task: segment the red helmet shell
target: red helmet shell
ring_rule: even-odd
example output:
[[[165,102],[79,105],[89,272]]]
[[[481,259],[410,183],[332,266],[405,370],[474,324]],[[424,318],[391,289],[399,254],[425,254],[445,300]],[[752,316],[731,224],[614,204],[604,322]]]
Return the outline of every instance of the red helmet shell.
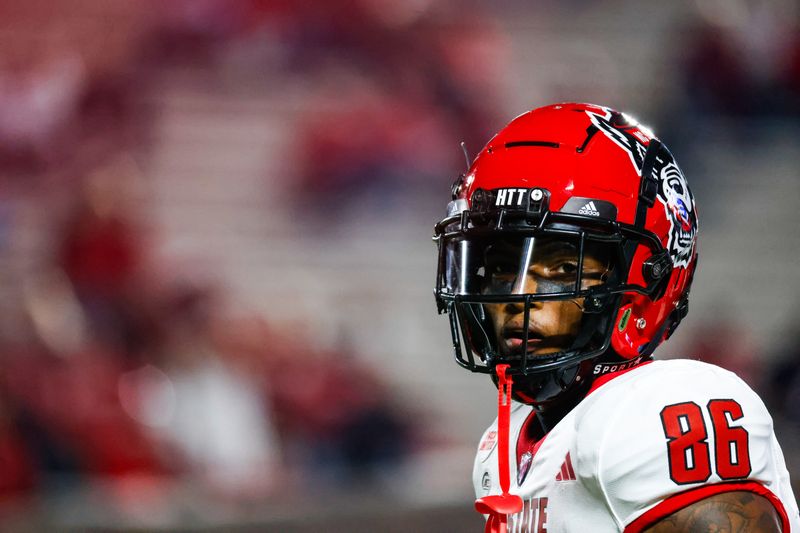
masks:
[[[501,188],[542,188],[550,192],[549,210],[560,212],[571,198],[579,197],[609,202],[617,208],[616,222],[631,226],[635,225],[639,202],[644,154],[654,137],[652,133],[625,115],[605,107],[590,104],[562,103],[536,109],[518,116],[489,141],[477,157],[455,193],[471,207],[473,194],[478,189],[489,190]],[[660,159],[653,172],[659,186],[655,204],[647,209],[643,229],[653,233],[670,253],[673,267],[665,293],[657,300],[635,293],[626,293],[619,308],[611,340],[614,351],[626,358],[636,358],[657,335],[662,340],[670,331],[663,326],[687,295],[696,263],[697,216],[693,198],[680,170],[674,162]],[[628,283],[644,285],[643,264],[652,254],[641,246],[634,255],[628,274]]]

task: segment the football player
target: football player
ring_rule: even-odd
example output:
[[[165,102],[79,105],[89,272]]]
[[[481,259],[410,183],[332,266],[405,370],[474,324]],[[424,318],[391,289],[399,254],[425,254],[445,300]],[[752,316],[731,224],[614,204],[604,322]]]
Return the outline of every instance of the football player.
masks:
[[[800,532],[800,517],[770,416],[760,398],[735,374],[695,360],[652,361],[653,350],[671,334],[687,314],[689,291],[697,262],[697,214],[692,194],[671,153],[650,131],[622,113],[601,106],[569,103],[540,108],[517,117],[491,140],[454,185],[446,217],[434,227],[439,254],[436,296],[439,311],[449,316],[456,361],[471,371],[489,374],[499,388],[499,416],[480,441],[473,471],[477,510],[487,516],[486,531],[533,532],[673,532],[696,531]]]

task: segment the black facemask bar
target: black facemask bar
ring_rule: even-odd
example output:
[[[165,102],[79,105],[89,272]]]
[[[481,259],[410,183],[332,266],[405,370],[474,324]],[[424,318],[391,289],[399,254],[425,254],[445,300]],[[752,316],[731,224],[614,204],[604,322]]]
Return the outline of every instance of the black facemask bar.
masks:
[[[491,373],[496,363],[509,363],[513,373],[531,375],[552,372],[600,355],[609,349],[612,328],[623,292],[635,292],[656,298],[663,291],[671,269],[668,253],[654,234],[624,224],[572,214],[546,212],[537,220],[532,220],[529,214],[503,210],[474,213],[466,211],[447,218],[435,226],[435,238],[439,245],[439,264],[436,288],[436,297],[440,312],[448,312],[456,361],[463,367],[476,372]],[[577,250],[575,276],[569,283],[549,284],[549,290],[541,291],[539,281],[533,294],[522,290],[495,291],[486,289],[489,261],[466,264],[482,250],[486,252],[493,244],[515,239],[519,242],[538,240],[569,241]],[[531,311],[534,306],[559,301],[582,302],[579,330],[569,339],[563,339],[559,350],[554,353],[533,354],[529,351]],[[493,325],[486,306],[511,305],[523,314],[518,343],[525,348],[516,353],[501,349],[501,340]],[[602,246],[613,265],[612,274],[601,283],[587,286],[584,279],[584,262],[588,251]],[[629,266],[636,249],[643,245],[652,253],[645,265],[645,286],[627,283]],[[464,250],[456,259],[461,262],[454,267],[454,250],[472,246],[475,250]],[[524,255],[525,249],[520,245],[520,253]],[[461,271],[454,275],[453,268]]]

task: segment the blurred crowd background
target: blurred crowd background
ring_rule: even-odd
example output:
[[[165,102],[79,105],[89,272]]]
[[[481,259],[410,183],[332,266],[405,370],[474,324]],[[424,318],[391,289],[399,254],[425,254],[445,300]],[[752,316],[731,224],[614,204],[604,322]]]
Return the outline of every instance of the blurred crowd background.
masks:
[[[700,358],[733,369],[761,393],[774,415],[791,471],[800,479],[800,231],[800,8],[794,0],[684,0],[658,3],[611,0],[169,0],[0,0],[0,531],[233,531],[451,531],[480,529],[481,520],[471,509],[471,462],[478,437],[493,418],[496,392],[485,376],[471,375],[453,364],[446,320],[436,315],[432,294],[435,265],[432,225],[442,217],[452,181],[465,167],[460,141],[474,156],[493,132],[524,110],[559,101],[592,101],[625,110],[649,125],[671,147],[693,187],[700,211],[700,263],[688,319],[657,355]]]

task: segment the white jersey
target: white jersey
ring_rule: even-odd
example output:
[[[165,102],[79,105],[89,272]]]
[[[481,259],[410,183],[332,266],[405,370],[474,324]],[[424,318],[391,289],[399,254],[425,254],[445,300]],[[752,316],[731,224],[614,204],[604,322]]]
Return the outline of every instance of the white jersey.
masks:
[[[532,414],[531,407],[515,403],[511,415],[509,440],[511,492],[524,500],[523,512],[509,516],[508,533],[623,532],[641,531],[677,510],[711,495],[733,490],[751,490],[772,500],[790,531],[800,533],[800,517],[781,450],[773,432],[772,419],[760,398],[737,375],[715,366],[691,360],[672,360],[648,363],[617,376],[590,393],[519,461],[517,448],[520,430]],[[477,497],[500,493],[495,422],[482,437],[474,464],[473,481]]]

